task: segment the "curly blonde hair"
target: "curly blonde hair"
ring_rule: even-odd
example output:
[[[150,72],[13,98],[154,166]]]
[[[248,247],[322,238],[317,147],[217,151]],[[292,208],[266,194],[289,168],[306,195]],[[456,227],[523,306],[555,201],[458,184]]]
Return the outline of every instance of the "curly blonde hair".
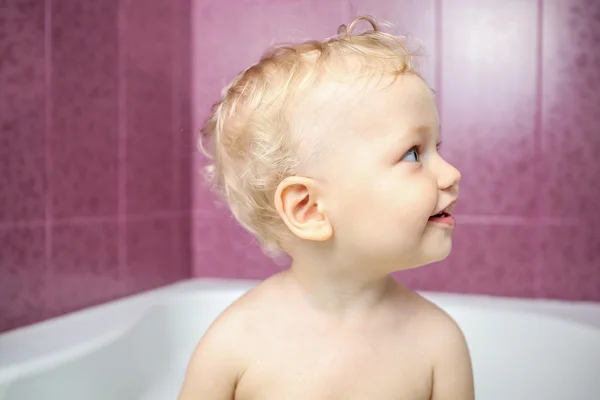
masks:
[[[372,17],[359,17],[349,24],[340,26],[337,35],[324,41],[309,41],[297,44],[280,44],[267,51],[258,62],[240,73],[223,91],[221,100],[214,105],[211,114],[201,132],[201,148],[210,161],[206,168],[208,181],[223,195],[236,219],[259,240],[264,250],[271,255],[283,250],[283,240],[289,232],[281,220],[274,206],[274,195],[279,183],[287,177],[302,173],[300,166],[313,161],[319,145],[311,142],[312,155],[300,150],[303,137],[309,134],[309,128],[302,121],[302,111],[290,105],[316,87],[324,74],[331,71],[335,61],[342,61],[349,56],[358,58],[363,68],[357,75],[375,74],[399,76],[408,73],[416,73],[412,62],[416,52],[408,50],[406,38],[383,32]],[[372,29],[356,34],[351,33],[360,21],[369,22]]]

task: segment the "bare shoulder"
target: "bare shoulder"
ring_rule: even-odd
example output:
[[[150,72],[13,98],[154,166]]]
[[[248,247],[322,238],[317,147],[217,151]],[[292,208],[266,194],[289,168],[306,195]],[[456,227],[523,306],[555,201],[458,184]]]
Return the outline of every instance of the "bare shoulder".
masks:
[[[419,326],[422,331],[421,334],[426,336],[431,344],[438,343],[444,347],[452,343],[465,343],[465,338],[460,328],[456,322],[448,313],[432,302],[419,294],[414,292],[410,292],[409,297]]]
[[[219,316],[210,326],[197,345],[189,361],[183,386],[179,396],[179,400],[206,398],[217,400],[229,400],[234,398],[236,385],[241,378],[252,356],[249,352],[253,347],[248,345],[252,340],[252,333],[262,310],[261,304],[268,295],[268,282],[262,283],[239,298],[226,309]]]
[[[416,328],[425,347],[425,353],[430,358],[433,372],[433,387],[432,400],[469,400],[474,398],[474,386],[471,360],[466,340],[462,330],[453,318],[438,306],[416,293],[409,294],[416,321]]]

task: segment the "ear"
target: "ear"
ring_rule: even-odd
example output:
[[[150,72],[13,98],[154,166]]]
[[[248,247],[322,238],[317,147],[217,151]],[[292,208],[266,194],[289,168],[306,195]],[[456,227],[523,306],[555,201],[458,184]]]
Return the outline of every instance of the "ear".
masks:
[[[281,218],[293,234],[302,239],[314,241],[325,241],[331,238],[333,233],[333,229],[325,214],[324,208],[319,198],[318,187],[315,181],[309,178],[295,176],[286,178],[279,184],[275,194],[275,206]]]

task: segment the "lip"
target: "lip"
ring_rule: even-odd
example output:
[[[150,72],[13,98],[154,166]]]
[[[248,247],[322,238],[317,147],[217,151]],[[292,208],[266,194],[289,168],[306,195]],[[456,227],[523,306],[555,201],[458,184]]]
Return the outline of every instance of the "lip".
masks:
[[[436,215],[442,212],[447,209],[449,209],[447,213],[447,214],[451,215],[451,211],[457,200],[453,200],[444,207],[435,212],[432,216]]]
[[[430,218],[427,222],[448,228],[453,228],[456,224],[456,220],[454,216],[449,214],[448,215],[441,217]]]

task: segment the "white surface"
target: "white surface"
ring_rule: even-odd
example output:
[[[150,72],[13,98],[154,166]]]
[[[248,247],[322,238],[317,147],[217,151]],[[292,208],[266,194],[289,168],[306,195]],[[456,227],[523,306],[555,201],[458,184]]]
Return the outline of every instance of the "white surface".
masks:
[[[196,279],[100,306],[0,335],[0,400],[91,400],[176,399],[189,356],[200,337],[218,314],[246,290],[253,286],[254,282]],[[573,303],[495,298],[480,296],[422,293],[451,314],[461,326],[469,344],[474,365],[477,400],[600,400],[600,305],[592,303]]]

